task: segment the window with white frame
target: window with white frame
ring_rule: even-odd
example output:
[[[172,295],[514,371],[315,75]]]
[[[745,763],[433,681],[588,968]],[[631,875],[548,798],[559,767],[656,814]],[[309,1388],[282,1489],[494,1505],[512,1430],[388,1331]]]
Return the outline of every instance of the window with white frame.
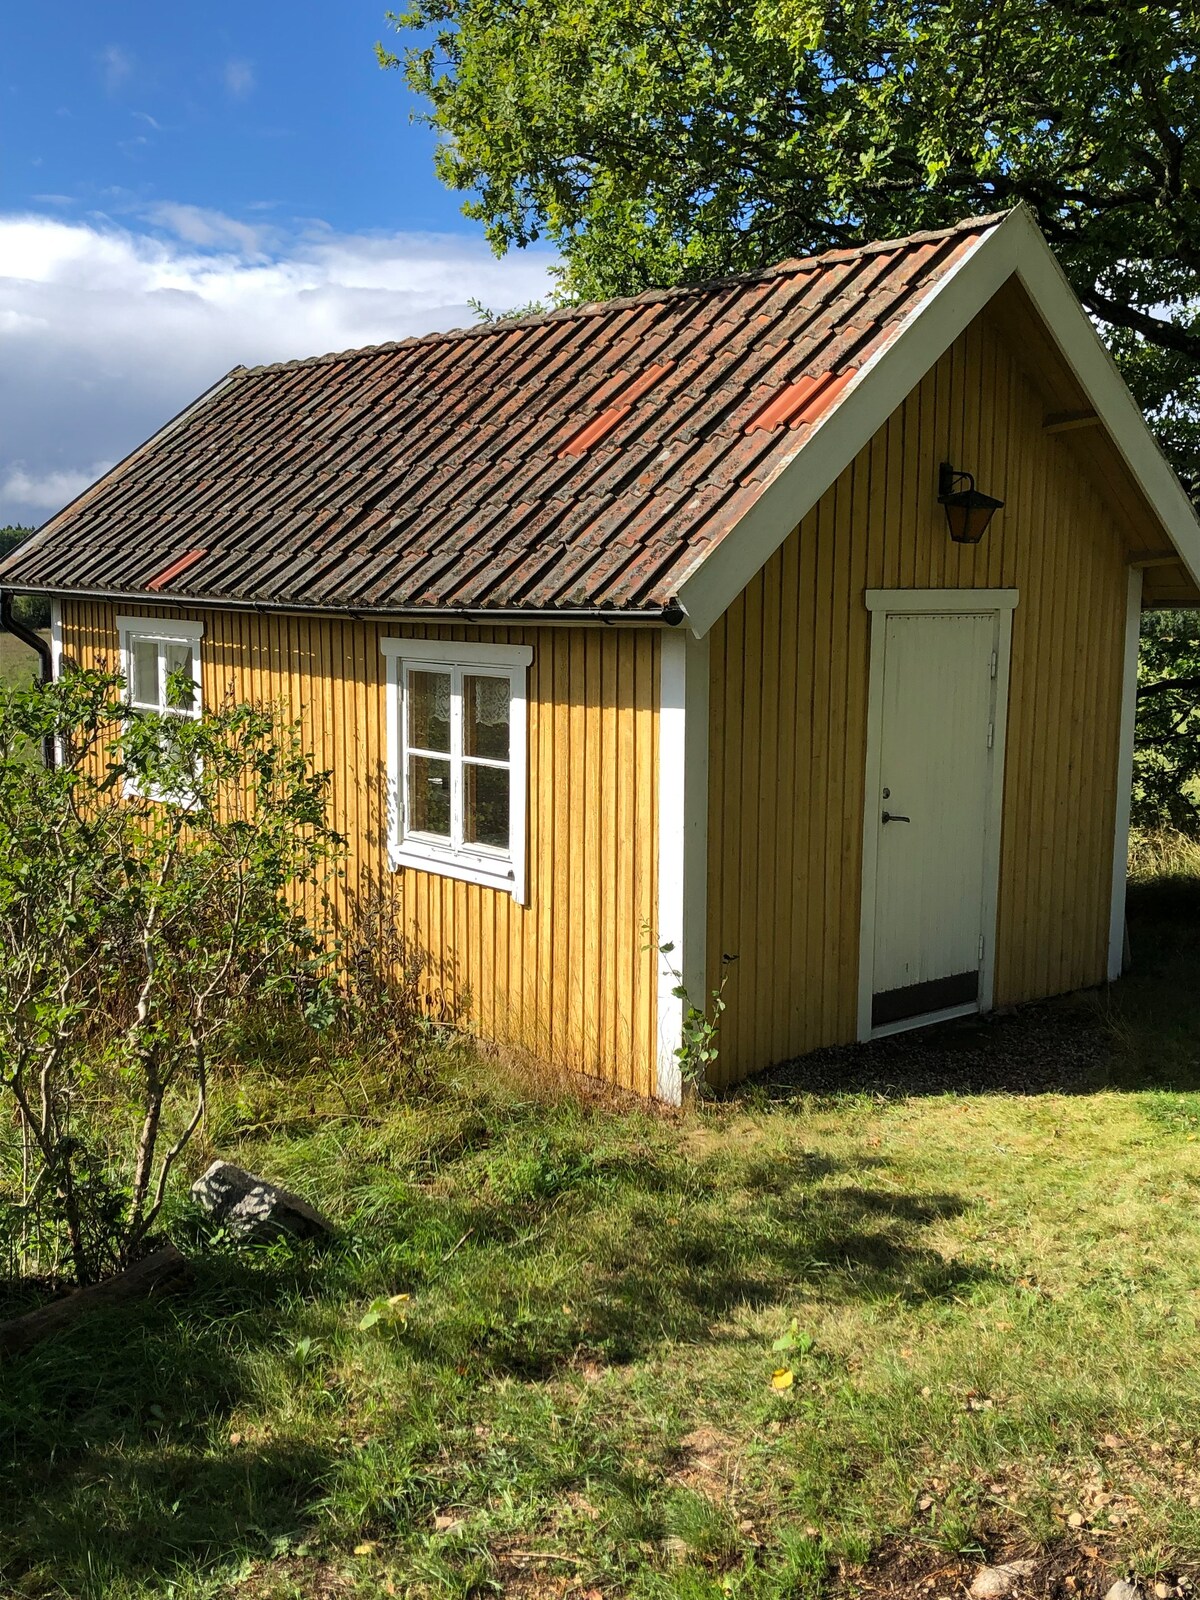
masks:
[[[125,682],[128,702],[135,709],[173,717],[198,719],[202,712],[200,677],[200,647],[204,624],[178,619],[119,616],[117,621],[120,639],[121,674]],[[148,798],[186,803],[186,799],[154,789]],[[125,778],[125,790],[132,795],[140,792],[133,779]]]
[[[390,821],[389,855],[393,868],[409,866],[507,890],[520,902],[525,899],[526,771],[526,678],[533,651],[529,647],[408,639],[384,639],[381,647],[388,662],[388,717]]]

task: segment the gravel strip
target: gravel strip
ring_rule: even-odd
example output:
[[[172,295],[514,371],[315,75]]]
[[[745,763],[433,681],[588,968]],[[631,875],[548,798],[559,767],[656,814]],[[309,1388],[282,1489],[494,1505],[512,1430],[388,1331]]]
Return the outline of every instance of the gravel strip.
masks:
[[[1094,996],[1075,996],[908,1031],[872,1042],[821,1049],[774,1068],[729,1093],[764,1092],[772,1099],[807,1093],[820,1095],[871,1094],[889,1098],[944,1094],[1029,1094],[1090,1092],[1104,1082],[1114,1040]]]

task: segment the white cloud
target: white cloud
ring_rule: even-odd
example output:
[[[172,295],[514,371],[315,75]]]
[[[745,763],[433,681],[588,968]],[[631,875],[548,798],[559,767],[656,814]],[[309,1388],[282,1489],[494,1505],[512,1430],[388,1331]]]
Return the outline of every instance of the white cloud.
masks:
[[[546,294],[551,255],[531,252],[496,261],[483,243],[470,237],[402,234],[385,237],[342,235],[314,225],[297,234],[255,227],[200,207],[159,205],[139,228],[119,227],[106,218],[77,223],[49,216],[0,214],[0,523],[41,521],[232,367],[363,345],[473,322],[469,298],[503,309]]]
[[[233,57],[224,64],[223,75],[226,90],[234,99],[245,99],[253,90],[256,83],[255,73],[252,65],[248,60]]]
[[[0,484],[0,495],[6,502],[10,500],[28,508],[48,513],[58,510],[79,494],[112,465],[112,461],[101,460],[84,469],[72,470],[55,470],[33,475],[22,467],[11,467]]]
[[[101,51],[98,57],[105,89],[110,93],[116,93],[132,76],[134,68],[134,57],[126,50],[117,44],[110,44]]]
[[[212,209],[172,202],[164,202],[151,207],[145,214],[147,219],[185,243],[203,248],[234,248],[251,255],[259,255],[268,240],[265,230],[229,217]]]

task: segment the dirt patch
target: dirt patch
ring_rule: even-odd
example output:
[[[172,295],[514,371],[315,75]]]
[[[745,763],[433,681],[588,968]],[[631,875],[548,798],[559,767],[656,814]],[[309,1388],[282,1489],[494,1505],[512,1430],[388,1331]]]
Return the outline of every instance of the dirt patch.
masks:
[[[738,1444],[736,1440],[716,1429],[702,1427],[680,1439],[678,1463],[670,1475],[672,1480],[716,1503],[723,1503],[729,1496],[736,1476]]]
[[[232,1600],[285,1600],[295,1600],[295,1596],[303,1596],[305,1600],[343,1600],[358,1588],[358,1580],[327,1560],[315,1557],[280,1558],[264,1564],[218,1593]]]
[[[966,1594],[982,1563],[978,1559],[950,1556],[922,1544],[897,1540],[884,1545],[864,1567],[845,1569],[837,1586],[837,1593],[865,1600],[890,1600],[903,1594],[907,1600],[916,1595],[955,1596]],[[1031,1597],[1104,1594],[1111,1580],[1106,1571],[1074,1552],[1037,1558],[1037,1565],[1022,1576],[1012,1593],[1015,1600],[1026,1600]],[[995,1562],[1011,1558],[1016,1553],[1007,1551],[992,1557]],[[1071,1576],[1079,1588],[1063,1588],[1065,1577]]]
[[[582,1581],[578,1569],[581,1564],[568,1557],[529,1548],[516,1540],[493,1542],[490,1549],[494,1570],[493,1576],[501,1594],[508,1600],[567,1600],[603,1600],[602,1591]]]
[[[908,1600],[928,1596],[938,1600],[966,1595],[982,1564],[979,1560],[947,1555],[923,1544],[897,1540],[887,1544],[863,1567],[843,1570],[833,1590],[836,1595],[852,1600]],[[1066,1541],[1044,1552],[999,1548],[991,1553],[990,1565],[1023,1558],[1022,1571],[1011,1591],[1011,1600],[1100,1600],[1116,1580],[1128,1575],[1108,1564],[1094,1547]],[[1157,1585],[1170,1596],[1191,1594],[1191,1582],[1185,1574],[1162,1572],[1154,1574],[1154,1583],[1139,1585],[1143,1594],[1154,1598]]]
[[[798,1094],[869,1093],[889,1098],[948,1093],[1040,1094],[1092,1092],[1105,1081],[1113,1049],[1113,1035],[1104,1018],[1099,997],[1088,994],[980,1016],[972,1016],[866,1043],[824,1048],[777,1067],[753,1081],[754,1092],[782,1099]],[[735,1099],[745,1089],[728,1091]]]

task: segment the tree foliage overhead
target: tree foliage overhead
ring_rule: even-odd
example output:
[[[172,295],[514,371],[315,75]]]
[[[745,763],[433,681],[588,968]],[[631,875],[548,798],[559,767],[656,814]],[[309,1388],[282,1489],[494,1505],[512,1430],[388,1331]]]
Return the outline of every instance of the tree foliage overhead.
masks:
[[[1200,76],[1200,2],[1134,4],[1121,0],[641,0],[416,0],[392,21],[415,41],[384,62],[401,66],[441,135],[437,167],[500,252],[547,236],[563,252],[565,296],[592,299],[747,269],[833,245],[898,235],[1023,203],[1030,207],[1088,309],[1105,322],[1115,354],[1186,481],[1200,486]]]

